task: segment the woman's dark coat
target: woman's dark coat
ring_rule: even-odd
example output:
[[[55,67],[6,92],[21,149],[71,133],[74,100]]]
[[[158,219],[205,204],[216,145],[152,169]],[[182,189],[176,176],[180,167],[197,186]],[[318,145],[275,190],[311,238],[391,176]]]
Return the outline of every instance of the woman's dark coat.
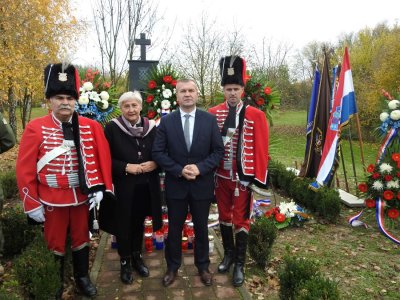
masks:
[[[128,227],[131,209],[132,205],[136,207],[140,206],[143,199],[137,199],[135,196],[135,185],[147,182],[149,186],[151,203],[151,211],[149,213],[153,220],[153,231],[160,229],[162,224],[161,211],[161,197],[159,171],[159,167],[151,172],[138,175],[133,175],[125,172],[125,168],[128,163],[133,164],[152,160],[152,146],[156,133],[156,126],[146,136],[137,138],[128,135],[121,130],[115,122],[111,121],[105,126],[105,134],[109,143],[112,159],[112,172],[116,198],[115,205],[109,204],[113,201],[107,199],[103,210],[100,204],[100,228],[112,234],[121,235],[127,234],[126,228]],[[143,159],[139,161],[138,152],[141,151]],[[136,138],[139,142],[139,147],[136,140]]]

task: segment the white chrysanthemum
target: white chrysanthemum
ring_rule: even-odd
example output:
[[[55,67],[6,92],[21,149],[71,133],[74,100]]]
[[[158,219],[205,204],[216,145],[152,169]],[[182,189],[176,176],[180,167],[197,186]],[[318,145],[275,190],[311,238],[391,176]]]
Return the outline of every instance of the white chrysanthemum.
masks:
[[[400,187],[398,179],[394,180],[392,180],[387,182],[386,184],[387,188],[392,189],[392,188],[396,189]]]
[[[176,94],[176,88],[173,89],[173,94]]]
[[[161,108],[164,109],[169,109],[171,105],[170,101],[165,99],[161,101]]]
[[[382,112],[380,115],[380,121],[383,122],[389,117],[389,114],[386,112]]]
[[[101,100],[100,103],[101,101],[102,109],[107,109],[109,105],[108,101],[106,100]]]
[[[400,110],[393,110],[390,114],[390,118],[395,121],[399,120],[400,118]]]
[[[91,91],[93,88],[93,84],[90,82],[84,82],[83,85],[83,89],[84,87],[85,91]]]
[[[160,93],[160,89],[157,89],[157,93]]]
[[[107,91],[103,91],[100,93],[100,97],[101,99],[106,101],[109,100],[109,96],[110,97],[108,92]]]
[[[162,90],[165,90],[165,84],[162,85]]]
[[[374,182],[372,186],[372,188],[378,191],[382,191],[384,187],[383,183],[379,180],[378,180]]]
[[[171,97],[172,95],[172,93],[170,89],[165,89],[162,93],[163,97],[167,99]]]
[[[89,99],[87,95],[83,94],[85,95],[81,95],[79,98],[78,103],[81,105],[87,105],[89,103]]]
[[[98,92],[92,91],[90,94],[89,98],[94,101],[97,102],[101,101],[103,99],[100,99],[99,95],[96,93]]]
[[[158,105],[158,101],[156,101],[158,100],[154,101],[154,106],[157,106]]]
[[[80,87],[79,90],[80,92],[84,92],[85,91],[83,87]]]
[[[393,168],[390,164],[384,163],[382,163],[379,167],[380,172],[384,174],[392,172]]]
[[[398,100],[394,100],[396,99],[392,100],[388,103],[388,105],[389,109],[393,110],[399,107],[400,107],[400,101]]]
[[[295,216],[294,211],[298,210],[297,209],[297,206],[295,202],[293,201],[292,201],[288,203],[284,202],[280,203],[279,208],[280,212],[284,214],[285,214],[286,217],[293,217]]]
[[[161,111],[161,109],[159,107],[157,110],[157,113],[160,113]]]
[[[173,103],[173,104],[175,107],[177,103],[176,102],[175,100]]]

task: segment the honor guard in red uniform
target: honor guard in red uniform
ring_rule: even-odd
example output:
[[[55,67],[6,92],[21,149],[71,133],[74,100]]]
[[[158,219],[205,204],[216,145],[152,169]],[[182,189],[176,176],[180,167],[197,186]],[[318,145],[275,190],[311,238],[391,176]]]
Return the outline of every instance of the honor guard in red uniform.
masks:
[[[244,103],[241,99],[244,93],[246,67],[244,59],[237,56],[228,56],[220,60],[221,83],[224,92],[225,102],[209,109],[209,112],[215,115],[224,141],[225,153],[216,172],[216,178],[215,193],[218,206],[220,227],[224,250],[224,257],[218,268],[219,273],[229,272],[230,266],[234,263],[233,286],[241,286],[244,281],[244,268],[249,229],[250,229],[250,216],[252,204],[251,186],[266,187],[268,160],[268,126],[266,118],[263,112],[251,106]],[[235,232],[235,240],[232,233]]]
[[[103,192],[113,192],[111,172],[111,160],[108,143],[104,135],[101,125],[97,122],[87,118],[81,117],[74,111],[75,103],[79,96],[79,76],[76,68],[72,65],[56,64],[49,64],[44,71],[45,94],[51,109],[51,113],[43,117],[32,120],[25,129],[21,140],[16,167],[17,182],[25,213],[36,222],[44,223],[44,235],[48,248],[55,254],[56,260],[60,261],[61,279],[63,284],[63,267],[67,234],[70,234],[75,282],[77,287],[84,295],[91,297],[97,294],[96,288],[90,280],[88,275],[89,261],[89,204],[93,206],[99,204],[103,197]],[[61,299],[63,290],[62,285],[55,298]]]

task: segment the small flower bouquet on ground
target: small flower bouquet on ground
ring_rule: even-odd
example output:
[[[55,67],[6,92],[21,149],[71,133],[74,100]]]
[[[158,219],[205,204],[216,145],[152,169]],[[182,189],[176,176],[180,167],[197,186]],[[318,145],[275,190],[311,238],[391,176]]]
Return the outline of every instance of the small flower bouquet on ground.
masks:
[[[77,103],[75,105],[75,110],[82,116],[90,118],[102,123],[106,122],[108,117],[114,110],[114,106],[110,102],[110,95],[108,91],[111,87],[111,84],[108,82],[101,82],[99,78],[99,71],[93,71],[90,69],[88,69],[85,74],[84,79],[81,81],[80,96]],[[97,92],[98,88],[99,89],[103,90],[99,93]]]
[[[266,211],[264,214],[265,217],[274,219],[275,225],[278,229],[281,229],[290,226],[295,226],[299,227],[303,225],[306,220],[310,219],[310,214],[306,213],[304,209],[295,203],[296,202],[290,201],[292,202],[281,202],[278,207],[274,207]]]

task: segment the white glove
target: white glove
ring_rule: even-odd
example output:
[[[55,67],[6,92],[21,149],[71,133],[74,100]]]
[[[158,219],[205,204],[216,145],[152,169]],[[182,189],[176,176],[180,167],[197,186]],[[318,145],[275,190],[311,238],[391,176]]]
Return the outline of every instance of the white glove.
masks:
[[[94,193],[89,194],[89,205],[90,203],[89,210],[90,210],[96,206],[98,206],[102,200],[103,198],[103,192],[101,191],[99,191]]]
[[[42,206],[37,209],[33,211],[28,213],[28,216],[37,222],[41,223],[45,221],[44,210],[43,206]]]

